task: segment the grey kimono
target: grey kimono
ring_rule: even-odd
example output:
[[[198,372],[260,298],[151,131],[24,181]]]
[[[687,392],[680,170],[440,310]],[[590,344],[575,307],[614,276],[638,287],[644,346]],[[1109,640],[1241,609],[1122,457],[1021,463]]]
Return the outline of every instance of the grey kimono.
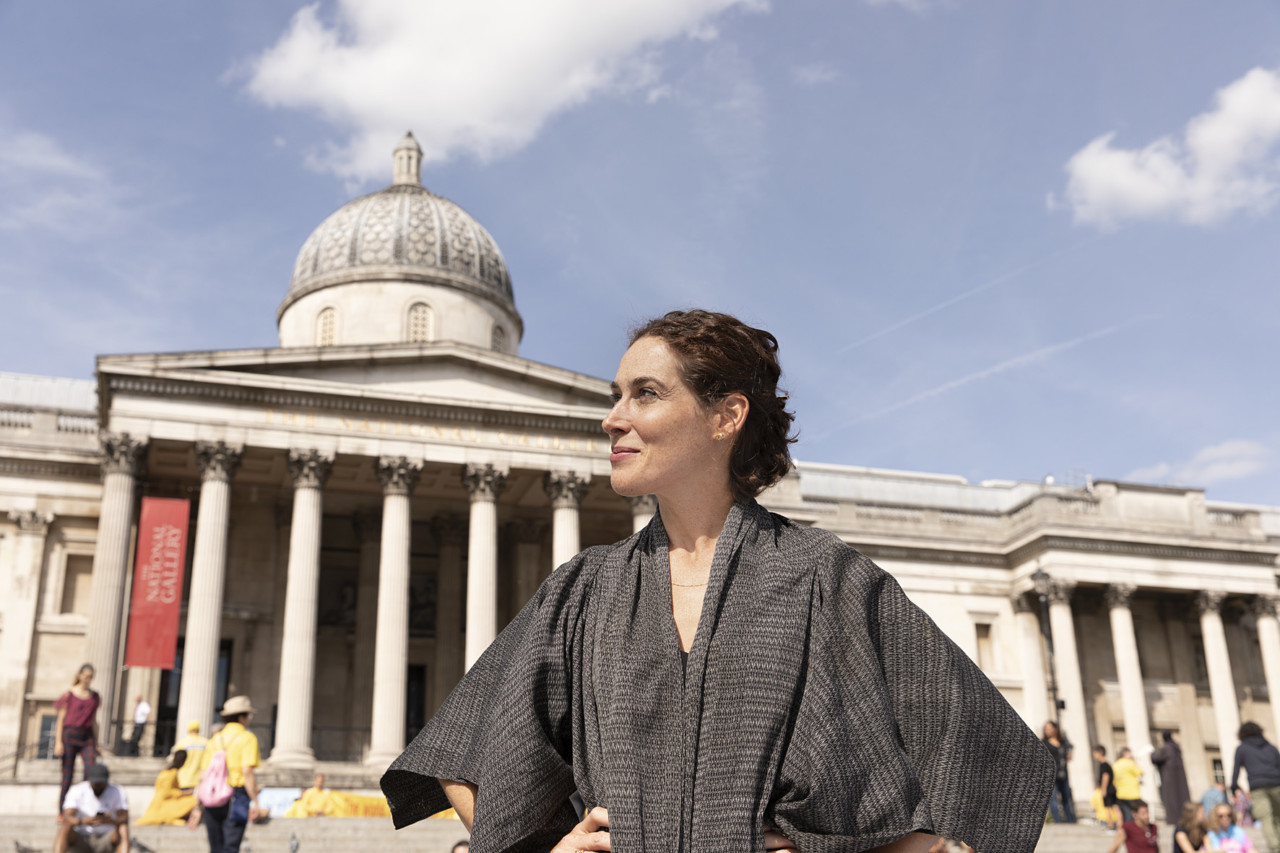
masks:
[[[472,852],[548,851],[576,822],[568,797],[576,790],[587,805],[609,808],[611,845],[619,853],[762,851],[762,830],[773,825],[805,853],[867,850],[918,829],[965,841],[982,853],[1031,853],[1038,839],[1055,770],[1048,752],[976,666],[909,600],[891,577],[829,532],[805,528],[750,502],[735,504],[720,536],[694,644],[683,666],[671,610],[666,535],[659,516],[635,536],[612,546],[590,548],[559,568],[471,669],[431,721],[381,779],[399,828],[448,807],[437,777],[478,784]]]

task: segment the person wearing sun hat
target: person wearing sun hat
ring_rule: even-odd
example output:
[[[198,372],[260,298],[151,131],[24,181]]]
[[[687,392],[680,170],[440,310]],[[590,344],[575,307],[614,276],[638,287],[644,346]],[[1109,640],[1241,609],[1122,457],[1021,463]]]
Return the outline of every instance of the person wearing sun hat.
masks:
[[[171,756],[181,750],[186,752],[186,761],[179,769],[177,778],[178,786],[183,789],[194,789],[198,783],[204,754],[208,740],[200,734],[201,725],[199,721],[193,719],[187,723],[187,734],[175,743],[170,753]]]
[[[225,726],[206,744],[200,766],[202,772],[208,767],[212,756],[221,750],[226,755],[227,781],[233,792],[232,797],[224,806],[204,808],[202,819],[209,837],[211,853],[238,853],[245,829],[252,816],[258,813],[259,790],[254,769],[261,764],[258,738],[247,728],[255,712],[249,697],[238,695],[227,699],[220,713]]]

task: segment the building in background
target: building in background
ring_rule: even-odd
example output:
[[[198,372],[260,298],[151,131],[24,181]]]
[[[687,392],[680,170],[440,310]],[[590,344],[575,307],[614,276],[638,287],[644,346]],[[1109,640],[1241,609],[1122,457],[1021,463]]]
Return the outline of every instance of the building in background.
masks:
[[[587,545],[618,541],[648,521],[653,499],[624,499],[611,492],[602,418],[610,402],[607,381],[520,358],[522,326],[505,263],[492,237],[461,208],[421,187],[420,150],[410,135],[395,150],[393,184],[339,208],[305,241],[279,315],[277,348],[99,357],[96,382],[0,374],[0,574],[9,593],[0,604],[0,769],[12,783],[41,776],[53,724],[53,703],[86,659],[97,666],[105,743],[115,745],[132,696],[143,695],[156,710],[143,750],[162,753],[190,718],[209,726],[226,695],[248,693],[261,710],[254,722],[269,758],[266,780],[299,780],[319,762],[343,762],[375,779],[552,568]],[[1194,793],[1221,776],[1242,718],[1280,731],[1280,635],[1276,615],[1280,508],[1209,503],[1201,490],[1118,483],[967,482],[959,477],[803,463],[760,500],[801,523],[828,528],[879,562],[982,668],[1035,730],[1056,715],[1076,748],[1070,769],[1077,799],[1087,800],[1093,775],[1088,743],[1132,747],[1144,763],[1159,729],[1176,732]],[[172,671],[122,667],[139,503],[143,497],[188,498],[192,506],[177,661]]]

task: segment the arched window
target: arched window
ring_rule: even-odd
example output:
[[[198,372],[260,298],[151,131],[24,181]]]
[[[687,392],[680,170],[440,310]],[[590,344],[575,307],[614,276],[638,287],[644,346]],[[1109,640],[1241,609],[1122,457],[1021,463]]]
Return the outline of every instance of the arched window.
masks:
[[[506,352],[507,338],[505,330],[502,326],[495,324],[492,330],[491,339],[491,349],[498,352]]]
[[[431,307],[423,303],[415,303],[409,309],[407,321],[407,338],[409,342],[417,343],[422,342],[430,342],[433,337],[433,313]]]
[[[316,346],[333,346],[335,342],[336,310],[330,307],[322,310],[318,316],[317,321]]]

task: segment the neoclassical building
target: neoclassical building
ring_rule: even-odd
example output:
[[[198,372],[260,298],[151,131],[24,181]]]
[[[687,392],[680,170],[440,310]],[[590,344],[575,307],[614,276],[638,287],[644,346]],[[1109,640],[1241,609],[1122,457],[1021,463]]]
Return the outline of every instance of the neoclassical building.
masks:
[[[0,374],[0,564],[9,592],[0,607],[0,769],[12,782],[40,775],[57,698],[82,660],[96,665],[105,740],[119,744],[137,695],[156,709],[143,746],[163,752],[181,721],[211,722],[226,695],[247,692],[260,710],[254,724],[269,758],[267,779],[295,779],[321,762],[341,762],[374,780],[553,568],[586,545],[616,541],[649,521],[653,499],[622,499],[608,488],[607,440],[599,424],[610,402],[607,381],[526,360],[517,353],[523,330],[505,261],[491,236],[461,208],[420,185],[421,151],[410,134],[394,152],[393,184],[339,208],[305,241],[278,315],[278,348],[99,357],[95,382]],[[1133,747],[1143,761],[1163,728],[1182,743],[1194,792],[1228,767],[1240,720],[1255,719],[1274,737],[1280,726],[1280,633],[1276,616],[1280,508],[1209,503],[1201,490],[1120,483],[967,482],[961,477],[802,463],[761,501],[798,521],[830,529],[880,563],[982,668],[1033,728],[1056,715],[1077,747],[1071,766],[1078,801],[1087,799],[1093,770],[1086,743]],[[143,497],[185,498],[192,502],[177,656],[173,670],[123,666],[140,501]]]

